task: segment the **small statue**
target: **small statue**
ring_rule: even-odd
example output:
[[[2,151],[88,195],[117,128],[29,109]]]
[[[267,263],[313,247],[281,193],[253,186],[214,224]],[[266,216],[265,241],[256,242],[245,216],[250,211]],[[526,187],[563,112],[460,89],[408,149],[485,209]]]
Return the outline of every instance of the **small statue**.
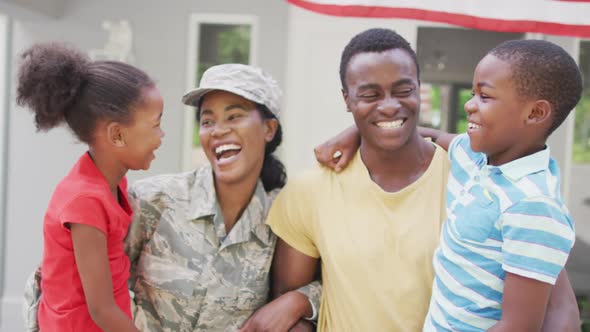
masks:
[[[89,51],[90,57],[94,60],[113,60],[126,62],[132,64],[134,61],[134,56],[132,52],[132,48],[133,34],[129,22],[126,20],[122,20],[118,22],[106,21],[102,22],[102,28],[108,32],[108,37],[107,41],[102,49],[94,49]]]

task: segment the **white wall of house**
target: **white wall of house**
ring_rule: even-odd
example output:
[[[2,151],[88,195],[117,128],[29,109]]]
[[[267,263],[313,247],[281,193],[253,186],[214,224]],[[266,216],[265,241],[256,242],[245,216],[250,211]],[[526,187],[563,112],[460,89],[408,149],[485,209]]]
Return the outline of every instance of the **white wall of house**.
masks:
[[[163,145],[157,153],[157,158],[149,172],[134,172],[128,177],[132,180],[150,175],[180,171],[182,158],[184,109],[180,101],[186,87],[186,79],[188,20],[191,14],[197,13],[257,15],[258,19],[258,65],[266,69],[280,82],[284,82],[284,62],[286,51],[287,3],[282,1],[253,0],[245,1],[218,0],[212,1],[176,0],[172,2],[155,0],[105,0],[101,1],[85,0],[66,1],[62,14],[47,15],[45,6],[35,7],[34,2],[28,1],[25,7],[17,6],[18,0],[11,3],[0,3],[0,11],[13,19],[12,51],[13,63],[19,53],[34,42],[59,40],[68,42],[84,50],[102,48],[108,36],[101,26],[102,21],[127,19],[133,28],[135,64],[144,69],[156,79],[165,101],[165,113],[162,126],[166,133]],[[15,106],[13,101],[9,109],[8,183],[6,188],[7,206],[4,231],[1,235],[4,240],[4,273],[2,277],[0,331],[22,331],[21,306],[24,281],[40,260],[42,248],[42,222],[45,209],[54,187],[65,174],[84,150],[64,128],[45,133],[36,134],[31,113]],[[13,85],[10,99],[14,101],[14,89]]]

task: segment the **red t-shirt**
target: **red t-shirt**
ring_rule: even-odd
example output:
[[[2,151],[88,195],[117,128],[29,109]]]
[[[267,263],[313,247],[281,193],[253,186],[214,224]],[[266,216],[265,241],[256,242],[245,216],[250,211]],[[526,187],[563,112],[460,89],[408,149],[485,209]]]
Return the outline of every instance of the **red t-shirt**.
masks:
[[[38,316],[41,331],[47,332],[60,331],[102,331],[91,319],[86,302],[80,278],[75,261],[71,232],[64,224],[75,223],[88,225],[98,229],[106,235],[109,262],[115,301],[122,311],[131,318],[130,299],[127,282],[129,277],[130,262],[124,251],[123,241],[131,221],[132,212],[127,199],[127,183],[125,177],[118,185],[119,194],[121,203],[113,196],[105,179],[86,152],[74,166],[66,177],[59,183],[54,192],[45,215],[43,228],[44,240],[44,249],[41,269],[42,275],[41,289],[42,293]]]

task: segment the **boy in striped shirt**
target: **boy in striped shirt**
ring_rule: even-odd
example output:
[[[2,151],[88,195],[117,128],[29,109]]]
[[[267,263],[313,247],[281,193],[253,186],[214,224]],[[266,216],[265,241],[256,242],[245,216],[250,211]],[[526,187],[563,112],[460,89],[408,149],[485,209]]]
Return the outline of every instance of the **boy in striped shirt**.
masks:
[[[581,74],[574,60],[560,47],[547,41],[535,40],[516,40],[503,43],[490,51],[478,64],[473,78],[473,96],[465,105],[469,123],[468,134],[453,135],[421,127],[421,134],[432,137],[435,142],[448,150],[451,163],[451,171],[447,188],[447,219],[441,233],[440,244],[434,255],[433,261],[436,274],[430,306],[423,331],[540,331],[552,287],[565,264],[575,239],[574,225],[560,194],[559,168],[550,155],[546,139],[563,121],[580,100],[582,89]]]

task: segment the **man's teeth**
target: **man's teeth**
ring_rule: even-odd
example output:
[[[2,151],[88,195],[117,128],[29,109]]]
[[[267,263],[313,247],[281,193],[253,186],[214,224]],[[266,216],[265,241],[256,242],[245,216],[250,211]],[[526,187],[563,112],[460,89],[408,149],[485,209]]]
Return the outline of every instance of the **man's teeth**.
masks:
[[[468,129],[480,129],[481,127],[481,126],[474,123],[470,123],[472,122],[468,123]]]
[[[401,119],[399,120],[397,120],[388,122],[382,121],[384,122],[377,122],[377,126],[381,128],[397,128],[401,127],[405,120]]]
[[[225,144],[221,145],[216,148],[215,149],[215,153],[218,155],[224,152],[232,150],[241,150],[241,146],[240,146],[236,144]]]

